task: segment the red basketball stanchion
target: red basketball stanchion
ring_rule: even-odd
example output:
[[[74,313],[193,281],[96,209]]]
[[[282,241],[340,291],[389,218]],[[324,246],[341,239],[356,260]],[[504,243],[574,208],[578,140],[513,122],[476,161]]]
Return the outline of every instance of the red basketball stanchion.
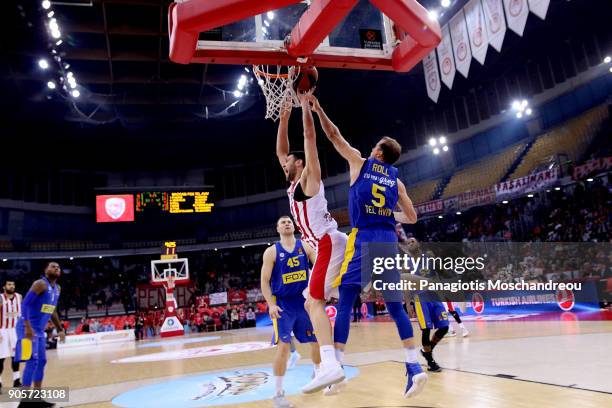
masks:
[[[177,316],[177,303],[174,297],[175,281],[174,277],[169,277],[167,281],[164,285],[166,291],[165,314],[165,318],[160,331],[161,337],[171,337],[184,335],[184,328]]]

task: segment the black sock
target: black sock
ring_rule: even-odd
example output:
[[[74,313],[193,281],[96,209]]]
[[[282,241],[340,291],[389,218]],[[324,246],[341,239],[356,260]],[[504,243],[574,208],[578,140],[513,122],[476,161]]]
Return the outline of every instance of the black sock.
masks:
[[[423,355],[426,359],[428,363],[429,363],[433,362],[433,358],[432,351],[426,352],[428,351],[423,351]]]

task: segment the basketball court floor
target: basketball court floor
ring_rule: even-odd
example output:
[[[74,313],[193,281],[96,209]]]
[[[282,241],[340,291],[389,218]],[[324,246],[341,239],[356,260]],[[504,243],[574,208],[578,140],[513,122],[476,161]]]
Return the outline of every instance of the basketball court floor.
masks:
[[[444,370],[440,373],[430,373],[428,386],[423,394],[411,400],[402,399],[405,383],[403,357],[393,323],[380,319],[353,324],[346,359],[349,384],[341,394],[330,397],[300,394],[299,389],[310,378],[312,371],[306,346],[297,346],[303,358],[286,376],[285,387],[289,399],[299,407],[612,407],[612,321],[564,319],[557,315],[553,320],[543,321],[512,317],[465,319],[471,336],[446,338],[436,349],[436,359]],[[94,407],[272,407],[271,398],[273,391],[271,363],[275,350],[269,346],[272,327],[265,327],[212,333],[123,345],[112,345],[49,352],[45,386],[70,386],[70,401],[57,406]],[[3,407],[15,407],[17,403],[3,403]],[[5,385],[11,371],[5,370]]]

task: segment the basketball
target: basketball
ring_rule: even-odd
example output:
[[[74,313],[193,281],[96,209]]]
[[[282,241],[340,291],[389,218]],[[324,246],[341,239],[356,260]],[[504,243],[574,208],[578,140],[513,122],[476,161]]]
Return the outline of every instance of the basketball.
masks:
[[[306,93],[315,90],[317,86],[318,80],[318,72],[316,67],[301,67],[298,74],[297,74],[293,83],[293,88],[296,94]]]

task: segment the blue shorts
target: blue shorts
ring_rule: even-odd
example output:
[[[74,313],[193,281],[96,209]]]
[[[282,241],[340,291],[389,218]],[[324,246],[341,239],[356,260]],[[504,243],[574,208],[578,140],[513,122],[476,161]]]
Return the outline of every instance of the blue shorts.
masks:
[[[414,305],[419,325],[422,330],[425,329],[441,328],[448,327],[449,323],[446,310],[442,302],[438,301],[424,301],[428,296],[422,294],[414,296]]]
[[[377,258],[395,258],[398,253],[398,240],[395,230],[391,228],[369,228],[365,229],[353,228],[350,234],[345,253],[345,257],[338,277],[334,283],[334,287],[353,285],[358,285],[363,289],[371,282],[380,281],[386,283],[400,283],[400,272],[396,269],[386,269],[380,274],[374,272],[374,267]],[[403,292],[397,290],[382,290],[385,301],[403,301]],[[379,282],[374,288],[381,287]]]
[[[278,344],[279,341],[290,344],[292,331],[296,339],[301,343],[316,342],[317,340],[314,334],[314,329],[310,319],[304,307],[305,299],[301,294],[293,297],[276,298],[277,305],[283,310],[280,314],[280,318],[272,320],[274,329],[273,344]]]
[[[31,341],[31,346],[25,335],[25,326],[19,321],[16,326],[17,342],[15,349],[15,361],[20,361],[39,360],[46,361],[46,340],[44,332],[38,332],[34,330],[34,335]],[[29,354],[32,357],[27,358]]]

